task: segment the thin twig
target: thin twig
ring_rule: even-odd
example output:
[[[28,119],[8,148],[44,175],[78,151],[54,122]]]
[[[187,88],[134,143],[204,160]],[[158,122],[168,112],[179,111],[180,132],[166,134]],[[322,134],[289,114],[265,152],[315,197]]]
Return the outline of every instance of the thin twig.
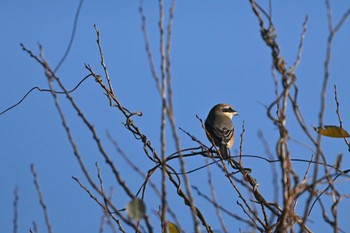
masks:
[[[340,105],[338,100],[337,89],[336,85],[334,85],[334,93],[336,105],[336,112],[338,119],[339,123],[339,127],[341,128],[343,127],[342,125],[342,121],[340,113]],[[348,147],[349,152],[350,150],[350,144],[347,138],[344,137],[344,140]]]
[[[105,75],[105,77],[107,81],[110,93],[114,95],[114,93],[111,82],[107,68],[105,62],[104,56],[102,50],[100,38],[100,32],[96,25],[94,23],[94,28],[97,36],[97,40],[96,41],[99,49],[100,59],[100,63],[103,68]]]
[[[245,123],[243,120],[242,125],[242,131],[240,135],[240,139],[239,152],[240,157],[239,158],[239,163],[242,167],[242,156],[241,156],[243,153],[243,145],[244,139],[245,127]]]
[[[215,208],[217,216],[218,219],[222,230],[224,231],[222,232],[228,233],[228,231],[226,227],[223,219],[221,213],[221,209],[220,211],[219,205],[216,199],[215,190],[215,188],[212,180],[212,176],[210,168],[210,166],[207,166],[208,179],[208,183],[210,188],[211,197],[211,201],[213,204]],[[206,160],[206,164],[208,164],[208,160]]]
[[[148,56],[149,66],[150,66],[152,75],[155,81],[158,92],[161,93],[161,88],[160,79],[157,73],[157,70],[156,70],[154,61],[151,49],[150,48],[150,43],[147,28],[146,21],[146,17],[144,13],[143,2],[143,0],[141,0],[140,3],[139,11],[141,16],[142,24],[141,28],[143,33],[145,44],[146,52]]]
[[[1,115],[12,109],[16,107],[23,102],[32,91],[37,90],[41,92],[54,92],[57,94],[65,94],[66,92],[58,91],[48,89],[44,89],[39,87],[33,87],[15,104],[9,107],[1,112],[0,111],[0,115]],[[74,87],[74,88],[68,91],[67,92],[69,93],[71,93],[75,91],[85,80],[91,76],[93,76],[90,74],[86,76]],[[23,46],[22,44],[21,46]]]
[[[19,196],[18,191],[19,193],[19,189],[17,186],[14,190],[14,196],[13,207],[14,211],[13,224],[13,233],[17,233],[18,229],[18,208]]]
[[[294,72],[300,63],[301,59],[301,58],[303,47],[305,36],[307,30],[308,16],[307,17],[306,15],[305,20],[303,24],[303,29],[300,40],[298,51],[297,57],[295,62],[291,68],[292,71]]]
[[[64,54],[57,65],[53,70],[55,72],[59,71],[58,70],[65,60],[69,53],[74,40],[77,26],[79,17],[80,15],[80,11],[84,2],[84,0],[80,0],[79,4],[76,11],[75,18],[73,23],[73,27],[71,35],[70,40]]]
[[[31,171],[34,179],[34,183],[37,193],[39,197],[39,201],[43,211],[46,225],[49,233],[52,233],[52,226],[49,219],[47,208],[46,204],[45,204],[43,196],[39,186],[38,177],[34,167],[34,164],[31,164]]]

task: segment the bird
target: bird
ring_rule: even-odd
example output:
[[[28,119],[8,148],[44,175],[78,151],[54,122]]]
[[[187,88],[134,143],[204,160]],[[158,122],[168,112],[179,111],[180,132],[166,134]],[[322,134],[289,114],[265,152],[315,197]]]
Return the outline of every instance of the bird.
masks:
[[[215,146],[219,148],[219,152],[223,159],[229,159],[229,151],[232,147],[234,142],[234,126],[232,121],[232,117],[239,114],[230,104],[221,103],[214,106],[210,111],[205,121],[205,128],[207,137],[211,143]]]

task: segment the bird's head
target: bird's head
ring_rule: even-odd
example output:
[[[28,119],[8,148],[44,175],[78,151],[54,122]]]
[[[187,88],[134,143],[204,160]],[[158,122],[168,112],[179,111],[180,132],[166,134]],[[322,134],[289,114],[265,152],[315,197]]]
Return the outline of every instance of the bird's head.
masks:
[[[238,111],[235,110],[231,105],[222,103],[221,104],[217,104],[213,109],[215,113],[220,115],[223,114],[227,116],[231,119],[232,119],[232,117],[237,115],[239,114]]]

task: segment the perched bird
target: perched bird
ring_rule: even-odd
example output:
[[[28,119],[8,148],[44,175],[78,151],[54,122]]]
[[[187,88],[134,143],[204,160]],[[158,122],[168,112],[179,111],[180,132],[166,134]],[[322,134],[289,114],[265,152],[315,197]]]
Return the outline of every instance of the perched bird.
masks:
[[[222,103],[214,106],[210,111],[205,122],[205,127],[207,136],[210,142],[219,148],[219,151],[223,159],[227,159],[229,156],[229,149],[233,146],[234,140],[234,126],[232,122],[232,117],[238,115],[238,113],[231,105]]]

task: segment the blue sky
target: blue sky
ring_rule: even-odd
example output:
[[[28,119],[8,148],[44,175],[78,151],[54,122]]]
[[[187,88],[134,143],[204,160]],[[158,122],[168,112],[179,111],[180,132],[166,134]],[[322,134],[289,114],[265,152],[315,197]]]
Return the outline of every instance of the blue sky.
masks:
[[[237,138],[245,121],[244,153],[266,156],[257,132],[262,130],[273,151],[279,133],[266,116],[264,105],[269,105],[275,96],[271,68],[270,51],[261,39],[257,20],[251,9],[249,1],[177,1],[174,20],[171,57],[176,125],[190,132],[201,140],[208,143],[196,115],[204,119],[212,106],[221,102],[231,103],[241,114],[234,120]],[[0,117],[1,162],[0,167],[0,228],[2,232],[12,232],[13,206],[13,189],[19,186],[19,232],[28,231],[32,221],[36,221],[41,232],[46,230],[44,220],[30,172],[30,164],[34,163],[53,227],[56,232],[97,232],[102,214],[101,210],[70,177],[75,176],[86,183],[66,136],[52,98],[48,93],[32,92],[23,103]],[[141,18],[138,10],[140,1],[128,1],[124,0],[99,2],[87,0],[82,7],[72,48],[67,58],[57,73],[67,87],[72,88],[88,73],[83,64],[90,64],[96,72],[102,74],[94,28],[95,23],[100,30],[105,60],[117,97],[130,111],[143,111],[143,116],[134,120],[156,147],[160,145],[160,124],[161,102],[149,68],[141,27]],[[43,46],[46,59],[53,68],[58,64],[69,42],[78,1],[12,1],[0,0],[1,79],[0,92],[0,111],[16,103],[33,86],[48,88],[42,67],[21,50],[19,44],[23,43],[27,48],[38,54],[38,42]],[[281,53],[289,66],[295,62],[303,23],[307,14],[309,18],[301,62],[296,72],[298,78],[300,107],[308,126],[317,125],[328,33],[325,1],[298,1],[273,1],[272,18],[277,31],[277,40],[281,47]],[[141,145],[122,125],[124,118],[117,110],[109,107],[107,100],[94,80],[88,79],[72,95],[88,118],[94,125],[111,157],[115,158],[116,165],[135,193],[142,181],[125,163],[106,137],[107,130],[123,148],[128,156],[146,172],[152,165],[144,156]],[[337,84],[344,127],[349,130],[350,98],[348,73],[350,50],[350,22],[347,21],[334,39],[325,117],[325,124],[338,125],[332,85]],[[114,199],[118,207],[123,208],[129,200],[121,194],[109,169],[100,155],[89,132],[63,96],[59,98],[73,134],[90,172],[97,178],[94,162],[99,162],[107,187],[113,185],[116,189]],[[151,47],[159,71],[158,1],[144,1]],[[232,210],[240,211],[236,203],[238,197],[214,167],[212,171],[218,191],[218,200]],[[271,176],[268,163],[247,159],[246,164],[253,169],[253,177],[259,177],[260,190],[268,196],[271,191]],[[323,146],[329,163],[333,164],[338,153],[344,153],[343,168],[348,168],[349,154],[343,140],[323,138]],[[350,6],[350,1],[332,1],[334,22],[338,22],[342,15]],[[287,124],[293,138],[310,145],[293,118]],[[206,169],[189,176],[192,184],[207,189]],[[344,229],[350,229],[346,211],[350,206],[350,202],[345,199],[340,208],[340,226]],[[294,158],[310,158],[311,152],[298,144],[290,142]],[[158,202],[151,190],[146,196],[152,220],[157,216],[151,211],[157,209]],[[208,218],[214,218],[216,212],[196,195],[196,201],[205,211]],[[185,166],[191,169],[205,164],[205,158],[189,158]],[[177,203],[182,207],[182,202],[175,195],[170,197],[170,203],[178,214],[188,214],[187,210],[177,209]],[[310,226],[316,233],[329,227],[318,223],[317,211]],[[197,146],[185,135],[180,133],[182,148]],[[175,152],[169,127],[167,154]],[[183,228],[192,230],[190,218],[180,219]],[[296,164],[297,169],[305,171],[306,164]],[[214,229],[220,229],[216,218],[212,223]],[[236,231],[236,222],[227,225]],[[171,2],[166,1],[166,17]],[[159,174],[154,177],[155,182],[159,181]],[[233,150],[238,150],[238,139]],[[350,189],[340,189],[348,194]]]

